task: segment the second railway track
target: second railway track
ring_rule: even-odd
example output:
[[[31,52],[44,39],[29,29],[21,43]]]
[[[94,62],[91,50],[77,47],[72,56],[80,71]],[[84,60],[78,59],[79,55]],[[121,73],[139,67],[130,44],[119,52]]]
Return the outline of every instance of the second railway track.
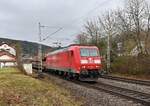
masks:
[[[125,82],[129,83],[142,85],[149,86],[150,86],[150,81],[142,80],[133,79],[120,77],[113,76],[107,75],[103,75],[105,76],[101,76],[103,77],[101,78],[108,79],[119,81]]]
[[[75,80],[72,80],[74,81],[70,81],[72,82],[79,85],[84,86],[84,87],[93,89],[99,91],[103,91],[109,93],[113,95],[119,96],[123,98],[125,98],[129,100],[132,100],[138,103],[140,103],[146,106],[150,106],[150,94],[145,93],[137,91],[124,88],[119,87],[112,85],[107,84],[99,82],[97,83],[87,83]],[[50,74],[47,73],[43,74],[45,77],[49,77],[49,75]],[[57,77],[62,78],[62,77],[57,76]]]
[[[94,90],[102,91],[115,95],[120,96],[124,98],[130,99],[137,102],[142,104],[148,106],[150,105],[150,94],[140,92],[132,90],[119,87],[103,83],[98,82],[100,83],[91,84],[75,81],[75,83],[85,86],[89,88],[96,89]]]

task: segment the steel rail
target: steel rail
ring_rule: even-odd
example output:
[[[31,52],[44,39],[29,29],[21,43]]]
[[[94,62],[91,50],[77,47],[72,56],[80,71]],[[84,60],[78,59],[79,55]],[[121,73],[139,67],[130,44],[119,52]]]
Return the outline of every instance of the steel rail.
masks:
[[[103,75],[105,76],[101,76],[101,78],[114,80],[119,81],[130,83],[134,84],[138,84],[148,86],[150,86],[150,81],[142,80],[133,79],[120,77],[113,76],[107,75]]]
[[[83,86],[89,88],[100,91],[103,91],[107,93],[111,93],[109,94],[120,96],[127,99],[132,100],[138,103],[140,103],[146,106],[149,106],[150,104],[150,94],[145,93],[141,92],[128,89],[115,86],[112,85],[99,82],[97,83],[90,83],[92,82],[88,83],[90,82],[87,83],[76,80],[71,80],[70,82]],[[49,77],[49,73],[44,73],[42,74],[46,77]],[[58,76],[54,75],[54,76],[59,78],[62,79],[64,78]]]
[[[111,94],[114,95],[120,96],[127,99],[130,99],[137,102],[138,103],[140,103],[146,106],[149,106],[150,104],[150,94],[140,92],[132,90],[119,87],[107,84],[102,83],[98,83],[92,84],[90,82],[90,84],[77,81],[73,81],[73,82],[82,86],[83,86],[94,89],[94,90],[103,91]]]

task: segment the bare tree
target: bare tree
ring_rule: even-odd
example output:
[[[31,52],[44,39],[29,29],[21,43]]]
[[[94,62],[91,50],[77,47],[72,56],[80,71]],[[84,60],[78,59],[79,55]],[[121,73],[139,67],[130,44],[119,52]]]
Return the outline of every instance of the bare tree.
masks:
[[[119,10],[121,9],[118,10],[115,12],[116,16],[116,20],[118,21],[115,22],[115,26],[118,33],[118,37],[117,35],[118,39],[118,41],[122,43],[122,48],[121,49],[123,54],[128,53],[127,51],[129,50],[124,46],[127,40],[131,39],[135,39],[134,34],[134,32],[132,30],[132,24],[133,26],[132,22],[131,17],[132,19],[131,15],[127,14],[125,10]]]
[[[84,32],[87,36],[90,40],[91,38],[90,42],[91,40],[91,43],[96,44],[98,46],[100,35],[101,35],[100,30],[98,24],[98,22],[96,21],[87,21],[85,25],[84,24],[85,31]]]
[[[144,54],[146,49],[144,48],[142,43],[143,43],[144,40],[145,44],[146,45],[147,45],[150,28],[149,29],[150,15],[148,3],[146,7],[146,1],[144,0],[129,0],[126,2],[126,6],[124,10],[120,10],[116,12],[117,14],[117,21],[116,25],[118,29],[119,31],[120,29],[121,34],[126,36],[122,36],[120,37],[125,37],[125,39],[132,38],[134,39],[138,50],[141,54]],[[145,35],[146,33],[146,37]]]
[[[22,71],[25,75],[25,71],[23,67],[22,55],[22,51],[20,42],[18,40],[15,44],[16,54],[16,59],[17,65],[21,72]]]
[[[146,8],[146,13],[145,11],[146,15],[146,26],[145,33],[146,31],[145,44],[145,53],[149,55],[148,46],[148,44],[150,36],[150,7],[147,3]]]
[[[122,35],[123,34],[127,36],[130,36],[128,35],[132,36],[132,31],[131,27],[132,29],[131,25],[132,27],[131,20],[131,16],[127,14],[124,10],[120,10],[116,11],[116,21],[117,19],[115,26],[117,29],[118,32],[120,32],[118,33]]]
[[[110,57],[111,53],[110,55],[111,49],[111,44],[113,43],[111,43],[113,35],[117,34],[116,33],[115,24],[115,14],[112,12],[108,12],[104,15],[102,16],[104,17],[99,17],[99,21],[102,28],[103,28],[105,35],[106,33],[107,39],[107,70],[110,70]]]
[[[81,44],[88,44],[88,39],[85,33],[81,32],[83,33],[77,35],[76,43]]]
[[[130,16],[131,23],[129,23],[133,26],[131,26],[131,30],[134,35],[134,39],[136,43],[138,51],[143,54],[144,52],[142,46],[142,37],[140,37],[144,34],[142,34],[144,25],[143,21],[144,23],[145,9],[145,0],[128,0],[127,5],[126,11],[128,15],[129,18]]]

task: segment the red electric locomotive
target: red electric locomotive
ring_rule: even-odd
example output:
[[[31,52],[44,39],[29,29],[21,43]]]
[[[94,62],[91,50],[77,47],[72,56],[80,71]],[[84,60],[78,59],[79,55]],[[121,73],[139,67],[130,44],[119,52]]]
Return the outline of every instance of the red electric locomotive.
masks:
[[[46,55],[45,68],[49,71],[55,71],[60,74],[66,76],[70,78],[78,78],[79,80],[86,81],[95,81],[97,80],[99,75],[101,72],[102,68],[101,59],[100,57],[98,48],[95,46],[88,46],[72,45],[68,46],[68,47],[51,52]]]

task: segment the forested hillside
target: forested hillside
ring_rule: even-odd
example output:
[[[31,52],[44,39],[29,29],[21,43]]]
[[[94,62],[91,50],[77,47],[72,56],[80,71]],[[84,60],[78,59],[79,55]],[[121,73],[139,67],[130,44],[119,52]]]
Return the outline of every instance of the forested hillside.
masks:
[[[0,38],[0,44],[2,44],[4,42],[8,44],[9,45],[14,46],[17,42],[21,47],[23,56],[24,55],[33,56],[37,55],[38,47],[38,43],[30,42],[26,41],[16,40],[4,38]],[[44,53],[51,50],[52,48],[50,46],[42,45],[42,49],[43,53]]]

